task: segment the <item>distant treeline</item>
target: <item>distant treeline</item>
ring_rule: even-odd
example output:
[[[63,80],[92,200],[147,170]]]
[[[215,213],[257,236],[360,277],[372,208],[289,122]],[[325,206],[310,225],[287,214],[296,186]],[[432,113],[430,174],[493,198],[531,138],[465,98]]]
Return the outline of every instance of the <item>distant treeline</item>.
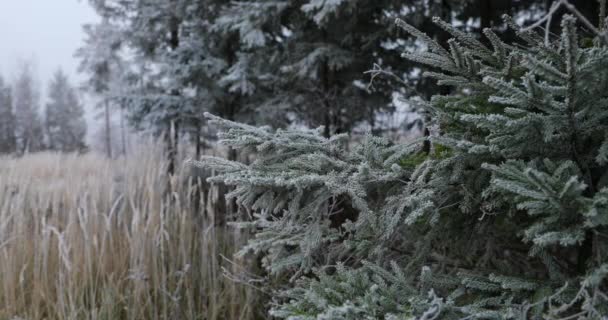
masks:
[[[30,64],[25,63],[20,68],[18,75],[13,83],[8,82],[0,74],[0,154],[21,154],[46,150],[60,151],[64,152],[83,151],[86,147],[85,140],[87,129],[83,107],[80,101],[77,90],[71,85],[68,78],[62,70],[58,69],[49,83],[47,102],[42,113],[41,111],[40,92]]]

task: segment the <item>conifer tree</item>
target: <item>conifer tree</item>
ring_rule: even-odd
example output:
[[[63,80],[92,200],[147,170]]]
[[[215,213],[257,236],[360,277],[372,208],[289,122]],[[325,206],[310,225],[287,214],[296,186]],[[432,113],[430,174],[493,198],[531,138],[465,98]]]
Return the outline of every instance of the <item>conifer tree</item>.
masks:
[[[216,12],[212,1],[179,0],[163,1],[100,1],[92,0],[91,2],[99,14],[104,17],[112,24],[122,26],[115,39],[129,49],[132,64],[137,68],[128,68],[127,60],[122,65],[124,77],[120,81],[125,87],[120,94],[112,97],[126,109],[130,123],[139,129],[152,131],[156,134],[164,136],[170,164],[169,171],[173,172],[174,160],[178,146],[184,132],[189,133],[192,126],[200,128],[201,112],[196,113],[191,111],[213,101],[201,86],[205,79],[204,69],[210,66],[203,46],[207,40],[197,34],[201,31],[201,23],[206,23],[205,18],[209,12]],[[198,3],[209,4],[198,9]]]
[[[60,68],[55,74],[49,85],[48,95],[49,101],[46,106],[45,113],[45,126],[49,149],[66,152],[79,151],[85,149],[86,123],[84,116],[84,109],[78,98],[76,90],[71,86],[67,77]]]
[[[257,61],[252,60],[246,49],[247,45],[233,34],[228,36],[216,24],[221,12],[230,5],[226,1],[203,0],[178,0],[165,2],[91,1],[100,15],[107,17],[111,22],[122,26],[121,37],[135,55],[134,64],[141,66],[138,70],[129,70],[131,83],[122,100],[128,108],[129,119],[138,129],[148,129],[165,136],[168,141],[170,159],[176,148],[175,144],[185,135],[192,139],[200,152],[204,133],[202,111],[212,111],[230,119],[256,121],[260,114],[268,119],[282,118],[271,116],[264,112],[254,112],[252,94],[257,93],[260,74]]]
[[[17,144],[17,151],[20,153],[41,151],[44,147],[44,134],[39,112],[40,105],[40,98],[32,69],[32,65],[25,62],[22,66],[14,87],[14,96],[13,94],[14,103]]]
[[[291,0],[287,1],[247,1],[236,3],[224,10],[216,26],[228,35],[236,33],[247,48],[247,61],[261,61],[265,68],[261,71],[266,78],[260,85],[266,88],[268,93],[258,101],[258,108],[289,113],[292,121],[314,126],[325,125],[327,136],[332,132],[349,132],[357,123],[365,121],[373,122],[374,110],[386,109],[392,92],[382,91],[379,83],[374,91],[366,86],[363,73],[371,68],[374,62],[388,64],[398,56],[396,52],[382,48],[380,43],[390,37],[390,29],[386,28],[387,13],[398,9],[398,1],[307,1]]]
[[[14,153],[16,150],[15,121],[15,115],[13,109],[12,95],[10,86],[4,82],[4,80],[0,75],[0,153]]]
[[[146,65],[138,71],[130,70],[135,80],[124,100],[132,123],[141,129],[151,129],[159,133],[172,131],[178,136],[168,140],[178,142],[180,135],[187,135],[201,148],[205,120],[199,115],[206,110],[232,120],[283,127],[291,123],[314,125],[325,124],[326,135],[333,131],[348,132],[360,122],[375,128],[376,111],[390,111],[394,90],[394,78],[376,78],[373,86],[368,86],[365,72],[375,64],[384,71],[391,71],[398,58],[398,48],[416,44],[397,37],[394,28],[385,28],[397,15],[413,21],[424,30],[435,31],[425,18],[433,14],[465,21],[478,19],[478,1],[455,0],[402,2],[393,0],[373,1],[342,1],[330,2],[297,0],[283,1],[249,1],[231,2],[212,0],[141,1],[90,0],[98,13],[113,24],[121,26],[118,43],[130,48],[135,55],[132,65]],[[434,89],[428,81],[404,78],[418,89],[401,92],[408,97]],[[403,65],[402,74],[410,74],[419,66]],[[507,8],[506,1],[499,1],[495,8]],[[515,7],[528,7],[520,2]]]
[[[252,229],[257,235],[240,253],[262,253],[269,288],[273,293],[270,315],[283,319],[607,319],[608,310],[608,46],[605,24],[594,27],[582,19],[591,34],[584,34],[576,18],[566,14],[561,22],[561,33],[556,36],[522,28],[506,15],[505,22],[520,39],[515,44],[502,41],[493,30],[486,28],[484,42],[438,18],[433,21],[452,36],[446,47],[400,19],[396,24],[427,46],[426,52],[404,52],[403,57],[431,68],[424,75],[451,89],[448,94],[436,94],[428,101],[415,101],[425,110],[431,135],[400,145],[370,134],[357,148],[347,148],[347,135],[323,136],[324,128],[306,131],[262,129],[208,115],[211,121],[222,128],[220,141],[232,147],[254,151],[258,158],[250,165],[207,156],[195,164],[221,172],[209,181],[236,186],[230,194],[240,205],[254,210],[253,221],[236,222],[237,226]]]
[[[116,80],[120,78],[123,72],[124,64],[119,54],[121,48],[124,40],[118,26],[111,21],[108,17],[104,15],[101,23],[85,25],[84,30],[86,34],[85,44],[77,50],[75,56],[81,59],[79,71],[87,74],[88,78],[85,83],[85,88],[94,95],[96,99],[99,99],[98,106],[102,111],[104,122],[104,133],[105,149],[107,157],[112,157],[111,120],[112,106],[116,100],[113,96],[112,88],[117,85]]]
[[[236,49],[226,49],[235,43],[229,39],[219,39],[211,27],[218,14],[223,7],[223,1],[193,0],[181,1],[182,10],[179,11],[179,45],[162,57],[162,71],[170,87],[165,90],[179,90],[180,94],[178,99],[174,96],[175,107],[171,111],[174,118],[179,119],[180,125],[179,129],[193,141],[196,147],[196,153],[200,155],[201,149],[205,142],[202,113],[206,110],[225,111],[225,117],[233,117],[240,112],[237,106],[232,105],[232,96],[239,96],[236,92],[231,94],[220,84],[222,75],[226,73],[230,66],[231,58],[236,55]],[[165,113],[170,112],[164,106],[152,112],[152,114]],[[145,112],[140,112],[144,117],[150,115]]]
[[[361,122],[374,129],[378,112],[392,111],[392,98],[395,91],[396,79],[400,82],[407,82],[409,87],[401,92],[406,96],[426,95],[438,88],[427,81],[409,76],[420,67],[412,63],[401,63],[399,72],[394,71],[398,61],[398,49],[421,44],[398,37],[394,28],[386,28],[396,16],[412,21],[423,30],[434,33],[439,40],[448,40],[436,25],[428,22],[433,14],[462,23],[469,30],[478,30],[479,23],[484,27],[495,21],[497,13],[504,12],[516,14],[522,13],[521,21],[528,21],[527,12],[531,18],[541,13],[541,1],[530,1],[514,4],[509,1],[473,1],[465,0],[413,1],[406,3],[391,0],[377,1],[313,1],[291,0],[287,1],[241,1],[223,9],[214,26],[225,38],[241,40],[238,58],[242,60],[241,66],[255,65],[259,68],[243,67],[234,70],[247,77],[247,88],[256,88],[254,96],[247,99],[255,104],[255,109],[266,114],[288,114],[289,121],[310,126],[324,125],[326,136],[333,132],[349,132]],[[370,87],[365,73],[373,68],[384,73],[395,73],[394,77],[378,77]],[[256,77],[264,80],[255,81]]]

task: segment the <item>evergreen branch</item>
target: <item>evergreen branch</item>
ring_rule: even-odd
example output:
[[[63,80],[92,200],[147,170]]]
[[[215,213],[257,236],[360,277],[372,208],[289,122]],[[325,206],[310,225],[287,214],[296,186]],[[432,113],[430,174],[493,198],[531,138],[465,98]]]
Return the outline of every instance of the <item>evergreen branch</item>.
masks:
[[[420,31],[414,27],[408,24],[404,21],[400,19],[396,19],[395,23],[404,30],[408,33],[420,39],[430,47],[431,51],[441,56],[447,57],[449,54],[447,50],[446,50],[434,40],[424,33]]]

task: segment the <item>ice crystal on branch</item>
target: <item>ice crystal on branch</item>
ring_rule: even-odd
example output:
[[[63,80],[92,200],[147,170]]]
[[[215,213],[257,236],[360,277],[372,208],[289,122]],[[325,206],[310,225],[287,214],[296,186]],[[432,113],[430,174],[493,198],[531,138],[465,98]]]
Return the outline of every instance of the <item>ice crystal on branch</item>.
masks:
[[[608,316],[608,288],[606,267],[608,260],[608,166],[607,162],[608,112],[608,49],[599,42],[582,47],[576,18],[564,16],[561,35],[547,43],[534,31],[522,30],[507,17],[506,21],[524,43],[504,44],[492,30],[484,30],[487,43],[436,18],[435,22],[454,37],[445,47],[403,21],[396,21],[401,28],[427,45],[428,52],[406,52],[404,57],[432,68],[426,75],[451,88],[451,94],[434,96],[424,105],[433,130],[431,136],[405,144],[398,144],[370,135],[355,148],[346,148],[347,136],[322,137],[322,129],[304,131],[276,130],[251,127],[208,115],[209,119],[222,128],[221,141],[234,148],[248,149],[256,153],[256,159],[250,166],[217,158],[204,158],[198,164],[220,172],[213,180],[235,186],[231,195],[238,203],[255,211],[254,220],[240,224],[253,229],[258,236],[243,249],[261,253],[270,276],[291,279],[278,285],[271,314],[278,318],[293,319],[602,319]]]

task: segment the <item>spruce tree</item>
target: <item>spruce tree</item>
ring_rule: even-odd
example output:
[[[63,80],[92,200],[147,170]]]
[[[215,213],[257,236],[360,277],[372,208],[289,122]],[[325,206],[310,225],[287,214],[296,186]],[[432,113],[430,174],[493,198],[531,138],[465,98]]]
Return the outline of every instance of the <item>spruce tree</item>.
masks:
[[[17,151],[21,153],[41,151],[44,147],[44,134],[39,112],[40,112],[40,97],[33,73],[31,64],[25,62],[21,67],[18,77],[14,86],[14,93],[13,97],[14,101],[15,118],[17,143]]]
[[[83,27],[86,35],[85,44],[77,50],[75,56],[80,59],[79,71],[87,74],[88,79],[85,82],[84,86],[87,91],[93,94],[98,101],[97,107],[102,110],[101,112],[104,119],[104,141],[106,156],[112,157],[111,119],[116,100],[114,87],[123,84],[116,79],[121,79],[125,66],[124,62],[119,53],[123,45],[124,40],[119,26],[112,22],[107,15],[103,15],[102,21],[97,24],[88,24]]]
[[[252,229],[257,235],[240,253],[261,253],[268,280],[266,290],[274,292],[269,314],[284,319],[606,319],[608,312],[608,55],[605,25],[598,26],[595,34],[585,34],[574,17],[567,15],[561,20],[561,33],[557,36],[521,28],[507,15],[503,19],[520,40],[512,43],[502,41],[492,29],[484,29],[484,42],[438,18],[433,22],[453,36],[445,46],[400,19],[397,24],[429,49],[424,52],[404,52],[403,57],[431,68],[424,75],[451,89],[448,94],[435,94],[429,101],[414,101],[425,111],[430,135],[403,145],[370,135],[357,147],[347,148],[348,135],[323,136],[324,129],[301,131],[258,128],[208,115],[210,120],[223,129],[219,136],[223,144],[257,153],[256,161],[248,165],[215,157],[205,157],[196,164],[221,173],[209,181],[236,186],[229,196],[254,212],[253,220],[236,222],[236,226]]]
[[[4,80],[0,75],[0,153],[8,154],[16,152],[15,120],[15,115],[13,109],[12,95],[10,86],[4,82]]]
[[[60,68],[55,74],[49,85],[48,95],[49,101],[46,106],[45,111],[45,126],[49,149],[64,152],[80,151],[85,148],[86,124],[84,117],[84,109],[78,98],[76,90],[71,86],[67,77]]]
[[[314,126],[325,125],[327,135],[336,132],[349,132],[358,123],[367,122],[373,124],[375,111],[388,109],[392,92],[378,82],[374,89],[367,87],[364,73],[375,63],[389,64],[399,56],[395,51],[383,48],[379,44],[391,37],[391,29],[386,28],[389,13],[399,10],[399,1],[388,0],[380,1],[309,1],[291,0],[287,1],[245,1],[236,3],[223,12],[217,24],[226,35],[237,34],[246,47],[248,60],[263,66],[264,81],[260,84],[268,93],[258,101],[258,108],[288,113],[292,122]]]
[[[215,25],[228,3],[221,1],[197,0],[185,1],[185,8],[181,15],[183,24],[180,30],[180,46],[165,58],[166,65],[165,72],[172,80],[173,85],[182,89],[182,96],[179,114],[185,132],[189,133],[196,146],[196,153],[200,154],[201,148],[205,143],[205,120],[202,116],[203,111],[212,111],[226,118],[241,121],[255,121],[256,115],[248,106],[252,95],[258,91],[258,82],[255,65],[249,61],[249,56],[243,51],[244,47],[238,37],[224,35]],[[235,157],[235,153],[231,153],[231,157]]]
[[[207,43],[211,43],[208,28],[209,20],[222,4],[221,2],[194,0],[148,1],[102,1],[92,0],[91,3],[99,14],[110,24],[121,27],[111,36],[119,46],[126,49],[129,53],[128,57],[120,55],[126,50],[114,50],[113,55],[124,59],[120,66],[123,76],[119,81],[123,86],[121,92],[113,95],[113,102],[119,102],[125,109],[131,124],[138,129],[151,131],[155,134],[164,136],[170,164],[168,169],[171,173],[175,166],[174,162],[179,142],[185,134],[200,135],[202,130],[202,108],[217,105],[219,86],[211,84],[218,80],[209,81],[209,75],[218,76],[219,71],[225,69],[226,65],[220,60],[210,56],[208,52]],[[194,138],[199,149],[200,139]]]

